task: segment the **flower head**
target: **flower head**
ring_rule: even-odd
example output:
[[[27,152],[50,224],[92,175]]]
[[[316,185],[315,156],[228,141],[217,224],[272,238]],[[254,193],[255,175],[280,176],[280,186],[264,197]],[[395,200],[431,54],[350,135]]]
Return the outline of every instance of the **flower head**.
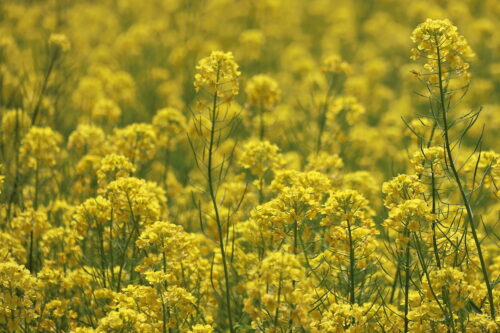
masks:
[[[347,62],[342,60],[342,58],[338,55],[334,54],[327,57],[323,60],[323,63],[321,68],[322,72],[327,73],[343,73],[346,75],[350,75],[352,71],[352,70],[350,66]]]
[[[220,97],[230,100],[233,96],[238,94],[239,88],[238,78],[241,74],[238,70],[238,66],[234,60],[233,54],[231,52],[213,51],[209,57],[201,59],[196,67],[197,72],[195,75],[195,80],[194,84],[196,91],[198,91],[203,88],[207,89],[210,93],[216,94]]]
[[[267,171],[279,169],[283,163],[283,159],[277,146],[267,141],[249,141],[244,148],[245,150],[240,157],[239,164],[245,169],[249,169],[251,173],[262,178]]]
[[[40,164],[48,167],[55,166],[60,152],[60,144],[62,141],[62,136],[48,127],[37,127],[33,126],[23,139],[21,145],[20,152],[21,160],[24,161],[27,168],[36,169]]]
[[[411,58],[415,60],[420,57],[426,58],[426,63],[424,67],[430,74],[429,83],[437,83],[438,77],[438,72],[441,71],[445,77],[453,77],[468,76],[469,63],[467,61],[474,57],[474,53],[463,36],[458,33],[457,28],[447,19],[428,19],[416,27],[411,36],[412,41],[416,44],[416,48],[412,48],[412,54]]]
[[[252,77],[248,82],[245,91],[248,96],[248,100],[249,104],[261,107],[267,110],[273,109],[277,104],[280,98],[281,94],[278,84],[274,79],[266,75],[261,74]]]
[[[67,52],[71,49],[71,45],[66,35],[58,33],[54,33],[50,35],[49,40],[49,44],[54,46],[58,48],[63,52]]]

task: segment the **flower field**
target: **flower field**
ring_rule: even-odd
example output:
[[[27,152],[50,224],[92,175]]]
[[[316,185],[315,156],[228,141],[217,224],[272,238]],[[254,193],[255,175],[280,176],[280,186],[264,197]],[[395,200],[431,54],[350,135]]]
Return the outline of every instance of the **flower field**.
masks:
[[[496,0],[98,0],[4,0],[0,2],[0,332],[155,332],[170,333],[253,332],[283,333],[384,332],[499,332],[500,326],[500,2]]]

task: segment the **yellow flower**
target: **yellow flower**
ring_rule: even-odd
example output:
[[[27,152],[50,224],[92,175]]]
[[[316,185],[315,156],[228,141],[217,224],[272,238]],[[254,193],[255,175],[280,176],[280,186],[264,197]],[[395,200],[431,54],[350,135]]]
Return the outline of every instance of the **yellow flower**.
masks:
[[[214,94],[226,100],[231,100],[233,96],[238,94],[239,90],[239,86],[238,79],[241,73],[238,71],[238,67],[231,52],[213,51],[209,57],[201,59],[196,67],[197,72],[195,75],[195,80],[194,84],[196,91],[200,91],[201,88],[208,90],[209,93]]]
[[[186,257],[189,250],[194,245],[188,233],[185,233],[182,227],[166,221],[158,221],[146,227],[139,237],[136,243],[139,248],[150,250],[155,248],[172,258],[179,257]]]
[[[82,238],[75,229],[60,227],[53,228],[44,233],[40,245],[41,250],[46,260],[50,259],[61,265],[69,265],[74,266],[81,257],[82,251],[78,243]]]
[[[468,70],[470,66],[467,61],[474,57],[474,53],[463,36],[458,33],[457,28],[447,19],[428,19],[416,27],[411,36],[412,41],[416,44],[416,48],[412,48],[412,54],[411,58],[415,60],[420,57],[426,59],[426,63],[424,67],[430,75],[429,82],[437,84],[439,67],[440,65],[444,81],[445,79],[463,76],[468,77]]]
[[[431,172],[436,176],[442,176],[444,171],[446,169],[445,152],[442,147],[431,147],[429,148],[425,148],[421,151],[416,151],[413,157],[410,161],[414,168],[417,175],[423,175],[425,170],[427,170],[426,176],[429,176]]]
[[[58,133],[48,127],[37,127],[33,126],[23,139],[21,144],[20,153],[20,159],[24,162],[26,167],[33,169],[39,168],[40,166],[49,167],[56,165],[61,150],[60,145],[62,141],[62,136]]]
[[[31,124],[31,120],[28,115],[24,110],[15,109],[6,111],[3,115],[1,123],[2,135],[3,140],[7,143],[11,143],[10,141],[16,137],[16,128],[18,132],[17,134],[20,140],[27,133],[30,128]]]
[[[145,162],[152,159],[156,152],[157,146],[157,140],[156,133],[153,126],[151,124],[141,123],[135,123],[120,129],[115,129],[111,142],[113,142],[116,153],[122,154],[128,158],[134,163],[139,162]]]
[[[11,332],[23,331],[27,329],[27,324],[33,321],[37,316],[35,312],[34,304],[37,292],[37,282],[35,277],[31,276],[30,272],[23,266],[11,261],[0,262],[0,326],[7,328]]]
[[[411,199],[403,202],[390,210],[388,218],[383,223],[385,226],[398,232],[400,236],[404,234],[405,230],[408,230],[412,232],[423,232],[429,229],[430,226],[435,218],[435,215],[431,213],[431,207],[428,206],[426,202],[420,199]],[[402,238],[401,240],[405,243],[408,239]]]
[[[124,223],[132,220],[134,223],[149,224],[157,220],[165,209],[166,199],[162,190],[154,183],[133,177],[123,177],[109,183],[106,189],[105,194],[109,200],[117,222]]]
[[[361,305],[355,304],[353,305],[345,303],[333,303],[323,315],[322,317],[320,326],[321,332],[332,333],[341,333],[345,332],[352,333],[371,331],[377,331],[377,324],[369,320],[373,318],[373,309],[372,304],[366,303]]]
[[[334,54],[327,57],[323,60],[323,62],[321,70],[325,73],[342,73],[346,75],[350,75],[352,71],[351,67],[350,66],[347,62],[343,61],[341,57],[338,55]]]
[[[330,107],[329,107],[327,115],[327,122],[330,128],[334,128],[338,127],[337,123],[340,123],[341,126],[346,125],[353,126],[365,112],[365,108],[362,104],[358,102],[357,98],[353,96],[342,96],[335,99]]]
[[[122,112],[120,108],[116,103],[109,99],[101,98],[95,104],[92,109],[91,115],[92,119],[96,120],[98,121],[102,119],[110,122],[114,122],[118,121],[120,117]]]
[[[197,324],[198,325],[194,325],[188,333],[211,333],[213,332],[213,328],[211,325],[207,325]]]
[[[105,135],[102,129],[96,126],[92,125],[83,124],[79,124],[76,130],[72,132],[68,140],[68,148],[76,151],[80,153],[97,153],[101,151],[105,143]]]
[[[73,225],[80,234],[84,234],[86,231],[92,227],[96,227],[99,225],[103,225],[112,218],[112,208],[110,202],[105,198],[101,196],[97,196],[96,198],[90,198],[85,201],[77,207],[75,213],[73,217]]]
[[[63,52],[67,52],[70,50],[71,46],[70,42],[65,34],[56,33],[52,33],[49,38],[49,44],[58,47]]]
[[[5,262],[11,258],[14,259],[18,262],[23,263],[26,258],[26,250],[22,243],[23,239],[16,237],[15,233],[0,232],[0,258],[4,258]]]
[[[186,129],[186,119],[184,115],[178,110],[174,108],[170,107],[166,107],[157,111],[156,115],[153,118],[152,123],[155,129],[158,140],[159,145],[169,147],[167,148],[172,148],[173,143],[174,144],[182,138],[182,134]]]
[[[311,284],[305,274],[304,269],[295,255],[283,252],[273,252],[268,254],[260,264],[256,271],[252,273],[248,281],[245,286],[247,297],[244,302],[244,309],[253,319],[252,325],[259,328],[270,327],[277,324],[283,331],[296,325],[306,325],[310,321],[309,310],[311,310],[312,296]],[[274,316],[267,316],[272,312]]]
[[[243,150],[244,150],[239,159],[239,164],[245,169],[249,169],[252,174],[261,178],[269,171],[278,170],[283,164],[283,158],[279,152],[279,148],[275,145],[267,141],[262,141],[252,140],[245,144]]]
[[[11,224],[11,228],[16,231],[15,235],[18,237],[25,237],[31,232],[33,232],[33,236],[35,239],[39,237],[46,231],[50,228],[50,224],[48,220],[47,213],[43,210],[27,209],[19,214],[19,215],[12,219]]]
[[[116,154],[110,154],[101,159],[99,170],[98,168],[97,172],[98,182],[100,189],[104,189],[110,182],[122,177],[129,177],[135,172],[135,168],[128,158],[122,155]]]
[[[239,40],[244,56],[252,60],[257,60],[261,54],[263,46],[265,42],[265,37],[262,31],[253,29],[251,30],[246,30],[241,33],[239,37]]]
[[[347,220],[351,224],[365,224],[370,227],[371,223],[371,216],[375,214],[368,205],[368,202],[361,194],[354,190],[343,190],[341,191],[331,193],[324,206],[322,213],[326,215],[322,220],[321,224],[326,226],[334,224],[340,224]]]
[[[383,183],[382,191],[386,196],[384,201],[384,205],[388,208],[392,208],[405,201],[406,200],[413,199],[419,197],[424,191],[424,187],[416,175],[410,175],[402,174],[395,177],[391,180],[387,182]]]
[[[266,110],[272,110],[276,106],[279,101],[281,93],[277,82],[272,78],[266,75],[261,74],[252,77],[248,82],[245,91],[247,95],[249,104],[257,106],[262,108]]]
[[[337,173],[343,168],[344,164],[342,159],[336,154],[331,154],[324,152],[320,152],[317,154],[310,154],[307,160],[308,162],[305,168],[308,171],[315,171],[324,173],[333,176]]]

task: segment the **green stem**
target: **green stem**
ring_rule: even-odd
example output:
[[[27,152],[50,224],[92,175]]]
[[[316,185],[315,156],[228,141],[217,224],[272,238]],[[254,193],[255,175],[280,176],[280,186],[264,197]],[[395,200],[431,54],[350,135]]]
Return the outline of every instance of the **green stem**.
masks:
[[[264,123],[263,114],[263,107],[261,106],[259,106],[259,138],[261,141],[264,140],[265,127]]]
[[[465,206],[471,231],[475,244],[480,262],[482,273],[484,278],[487,291],[491,318],[495,320],[495,311],[493,293],[488,274],[480,242],[477,233],[473,215],[473,211],[464,189],[453,158],[449,136],[449,128],[447,116],[447,110],[445,104],[445,90],[443,86],[442,69],[442,65],[439,44],[436,39],[438,67],[438,78],[439,84],[440,102],[443,120],[443,131],[445,144],[445,148],[448,158],[448,162],[461,195],[463,202]]]
[[[326,93],[324,102],[320,111],[320,113],[318,121],[319,129],[316,146],[316,153],[319,153],[321,149],[322,143],[322,137],[325,129],[326,121],[326,114],[328,110],[328,103],[333,90],[335,81],[332,76],[332,80],[330,82],[328,89]]]
[[[298,222],[296,218],[294,221],[293,242],[294,240],[293,251],[294,255],[298,255]],[[290,311],[289,328],[289,332],[291,333],[294,331],[293,330],[293,329],[292,308]],[[296,281],[292,279],[292,287],[294,291],[296,286]],[[296,214],[297,213],[297,209],[295,209]]]
[[[444,308],[438,298],[434,291],[426,263],[425,264],[422,248],[420,244],[420,241],[416,234],[414,234],[415,241],[417,253],[418,258],[423,271],[426,277],[429,289],[439,307],[443,313],[446,318],[447,322],[452,325],[452,331],[456,333],[455,322],[454,324],[453,314],[446,287],[443,287],[442,290],[443,299],[447,307],[448,313]]]
[[[56,50],[53,54],[51,58],[45,75],[42,84],[41,90],[36,104],[35,105],[31,121],[33,127],[35,125],[37,117],[38,116],[41,105],[42,100],[46,90],[48,86],[49,79],[55,64],[56,60],[58,57],[58,51]]]
[[[217,110],[218,92],[216,88],[213,99],[210,134],[208,153],[208,163],[207,168],[208,173],[207,177],[210,196],[214,210],[219,240],[219,246],[221,254],[224,272],[226,303],[230,333],[236,333],[235,329],[233,325],[230,290],[229,274],[224,244],[224,238],[222,228],[222,223],[220,217],[213,181],[213,166],[212,168],[215,141],[215,137]],[[219,80],[220,70],[218,68],[217,73],[217,83]]]
[[[355,260],[355,256],[353,243],[352,239],[352,235],[351,226],[349,221],[347,221],[348,232],[349,246],[349,259],[350,263],[349,272],[349,286],[350,304],[354,306],[355,300],[355,280],[354,282],[355,266],[354,264]]]
[[[15,161],[14,181],[11,193],[10,192],[7,211],[7,219],[10,219],[11,212],[12,206],[18,190],[20,179],[20,167],[19,152],[20,136],[19,129],[20,131],[19,124],[19,110],[16,109],[15,133],[14,147]]]
[[[168,140],[167,141],[167,145],[165,151],[165,163],[163,175],[163,181],[165,189],[169,189],[167,188],[168,184],[168,178],[170,166],[170,146]]]
[[[277,331],[278,325],[279,312],[279,308],[281,300],[282,282],[282,272],[280,272],[280,276],[278,288],[277,303],[276,312],[275,310],[274,327],[275,331]]]
[[[32,272],[34,271],[33,255],[34,249],[34,238],[33,225],[31,232],[30,230],[29,247],[28,269]],[[35,187],[34,202],[33,204],[35,212],[34,213],[35,215],[38,205],[39,181],[39,161],[37,158],[36,162],[35,177]]]
[[[122,277],[122,272],[125,265],[127,251],[131,241],[138,229],[138,222],[135,217],[135,215],[133,212],[132,204],[128,195],[127,193],[127,199],[131,215],[133,226],[127,238],[121,258],[121,262],[120,265],[117,280],[118,278],[117,285],[117,292],[119,292],[121,287]]]
[[[408,317],[409,309],[409,300],[410,278],[410,247],[409,232],[407,228],[405,228],[404,234],[408,239],[408,244],[406,244],[404,270],[405,270],[404,299],[404,331],[405,333],[409,332],[409,321]]]
[[[432,237],[433,249],[436,262],[438,269],[441,269],[441,265],[438,248],[435,227],[437,223],[437,220],[433,220],[431,227],[432,231]],[[433,167],[431,162],[431,174],[432,196],[432,214],[436,214],[436,190],[435,177]]]

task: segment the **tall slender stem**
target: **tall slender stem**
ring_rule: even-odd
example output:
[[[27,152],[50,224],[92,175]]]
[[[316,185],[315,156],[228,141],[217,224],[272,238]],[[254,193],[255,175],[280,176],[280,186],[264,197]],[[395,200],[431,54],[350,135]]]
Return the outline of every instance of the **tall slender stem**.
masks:
[[[214,187],[213,172],[213,159],[215,140],[218,94],[218,87],[216,87],[213,100],[211,119],[210,137],[208,151],[207,178],[210,196],[214,210],[219,240],[219,244],[222,260],[224,273],[227,314],[229,323],[230,332],[232,333],[236,332],[233,326],[233,322],[231,306],[229,275],[224,244],[224,240],[222,226]],[[217,71],[217,83],[219,80],[219,68]]]
[[[474,221],[473,211],[464,189],[453,158],[449,136],[449,126],[447,116],[447,109],[445,105],[445,95],[446,93],[443,85],[442,68],[442,63],[439,44],[436,37],[438,69],[438,79],[439,85],[440,103],[443,119],[443,132],[445,144],[445,148],[447,155],[449,165],[465,206],[471,231],[478,254],[482,272],[484,278],[487,291],[491,318],[495,320],[495,311],[493,293],[490,283],[486,265],[477,233]],[[467,230],[467,223],[465,226],[465,230]]]
[[[333,77],[329,85],[328,89],[326,93],[324,102],[320,111],[320,114],[318,120],[318,126],[319,128],[316,146],[316,153],[319,153],[321,149],[322,145],[322,139],[326,124],[326,114],[328,110],[329,99],[330,99],[334,86],[335,81]]]
[[[433,249],[435,257],[436,263],[438,269],[441,269],[441,266],[439,254],[437,243],[437,240],[435,228],[437,223],[437,219],[433,221],[431,226],[432,232],[432,237]],[[431,162],[431,174],[432,196],[432,214],[436,214],[436,190],[435,177],[433,167]]]
[[[432,285],[432,281],[428,270],[425,261],[423,252],[422,248],[420,244],[420,240],[416,233],[414,236],[416,248],[417,258],[419,259],[422,270],[426,277],[428,286],[431,293],[434,299],[445,316],[448,323],[451,324],[452,330],[454,332],[456,332],[455,323],[454,323],[452,307],[449,301],[448,292],[445,286],[442,287],[442,296],[446,306],[447,306],[448,312],[446,310],[442,305],[437,296]]]
[[[14,184],[13,182],[12,190],[9,196],[8,202],[7,215],[7,219],[10,219],[11,211],[13,203],[17,193],[20,181],[20,165],[19,154],[20,136],[19,129],[20,131],[19,116],[19,111],[20,110],[16,109],[15,128],[14,143],[15,165]]]
[[[405,261],[404,266],[405,273],[404,298],[404,332],[407,333],[409,330],[409,320],[408,316],[409,310],[409,300],[410,278],[410,244],[409,233],[407,228],[405,228],[404,236],[408,238],[408,244],[406,245],[405,256]]]
[[[56,61],[58,57],[58,51],[56,50],[50,59],[48,67],[43,80],[41,90],[34,108],[31,121],[33,127],[35,125],[37,117],[38,116],[41,105],[42,100],[48,86],[49,79],[53,69]]]
[[[348,219],[347,224],[348,231],[349,247],[349,286],[350,304],[354,306],[355,300],[355,283],[354,279],[355,271],[355,258],[354,247],[352,237],[352,233],[350,221]]]
[[[262,105],[260,105],[259,108],[259,138],[261,141],[264,140],[265,128],[263,116],[264,111]]]
[[[298,226],[298,222],[296,218],[294,219],[293,232],[293,251],[294,255],[298,255],[298,237],[299,233]],[[293,307],[290,309],[289,328],[289,332],[292,333],[293,331],[293,319],[292,315]],[[296,281],[292,279],[292,289],[295,290],[296,285]],[[297,209],[295,209],[296,214],[298,215]]]
[[[33,256],[34,248],[34,234],[33,227],[30,232],[29,239],[29,247],[28,264],[28,268],[32,273],[34,270]],[[34,209],[34,214],[36,214],[36,211],[38,207],[38,203],[39,183],[39,164],[40,162],[37,158],[36,162],[35,177],[35,190],[33,207]]]
[[[168,189],[168,181],[170,165],[170,155],[171,151],[170,148],[170,143],[168,139],[167,140],[165,151],[165,157],[164,164],[165,162],[163,173],[163,182],[165,189]]]

